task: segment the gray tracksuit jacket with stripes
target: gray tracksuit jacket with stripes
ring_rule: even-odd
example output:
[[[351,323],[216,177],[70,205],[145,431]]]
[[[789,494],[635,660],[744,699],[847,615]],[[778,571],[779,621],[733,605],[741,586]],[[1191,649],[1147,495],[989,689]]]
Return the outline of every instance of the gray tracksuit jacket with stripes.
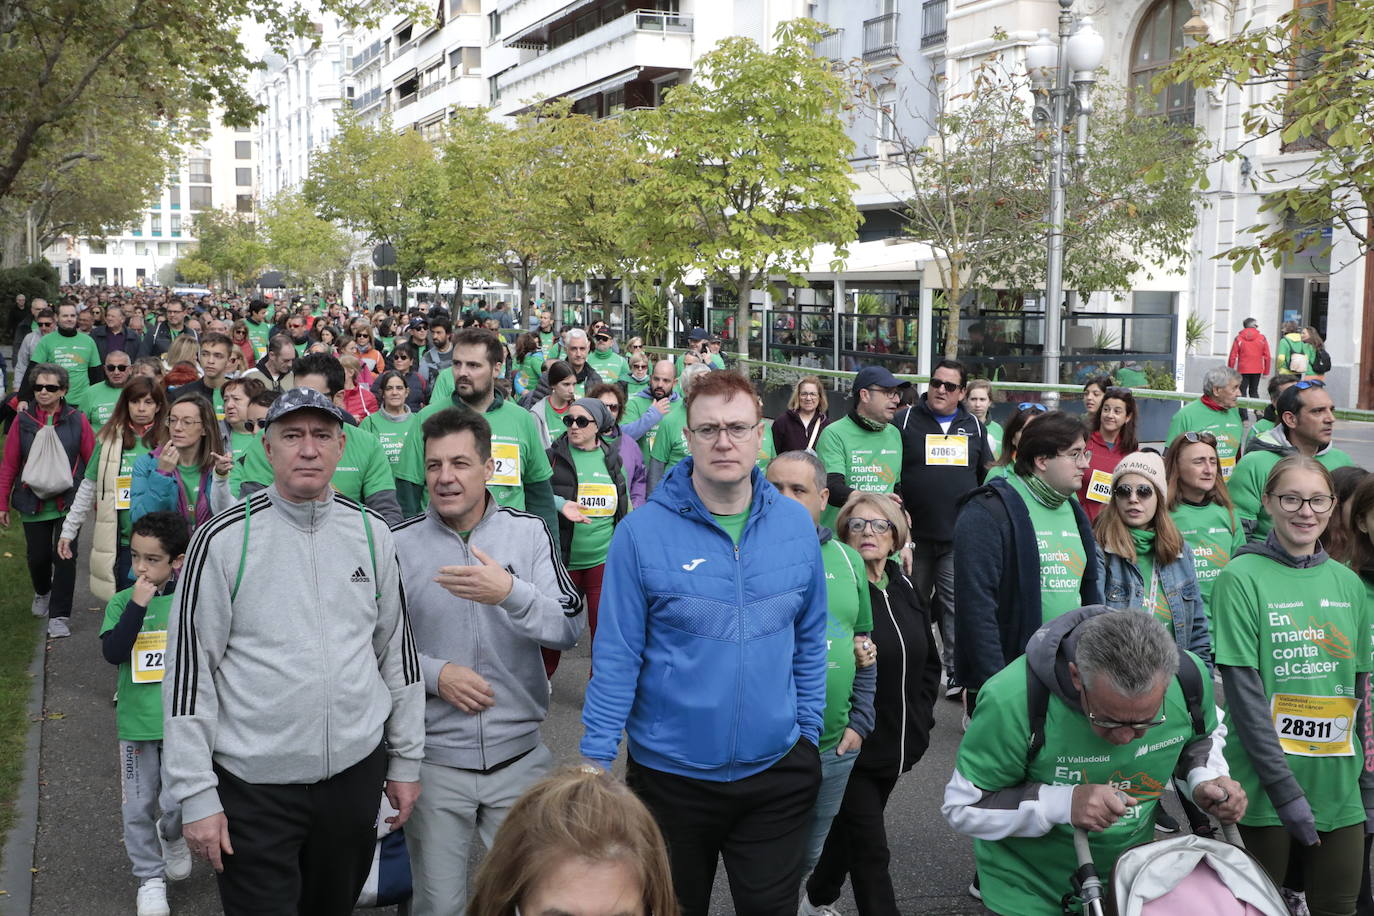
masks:
[[[565,651],[575,645],[584,628],[583,601],[561,561],[558,545],[540,516],[499,506],[488,496],[486,510],[466,541],[440,519],[432,503],[425,514],[401,523],[394,530],[427,699],[425,762],[468,770],[488,770],[539,746],[541,725],[547,714],[549,691],[540,647]],[[512,592],[498,605],[485,605],[456,597],[432,580],[442,565],[479,565],[473,546],[513,574]],[[438,696],[439,672],[449,663],[473,669],[492,687],[494,706],[475,714],[464,712]]]
[[[385,738],[389,780],[418,781],[424,740],[423,693],[419,661],[409,627],[394,540],[383,518],[337,493],[307,504],[287,501],[274,487],[255,493],[199,527],[189,545],[168,633],[168,660],[163,683],[165,766],[169,790],[181,803],[185,823],[221,812],[214,763],[250,784],[310,784],[332,777],[366,758]]]

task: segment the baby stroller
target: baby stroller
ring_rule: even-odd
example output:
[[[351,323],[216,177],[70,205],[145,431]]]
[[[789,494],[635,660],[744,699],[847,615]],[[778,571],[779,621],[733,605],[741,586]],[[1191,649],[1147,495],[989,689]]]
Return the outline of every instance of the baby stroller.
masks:
[[[1072,880],[1085,916],[1168,916],[1206,913],[1212,916],[1289,916],[1286,903],[1259,863],[1245,850],[1236,826],[1223,826],[1224,841],[1188,834],[1138,846],[1121,855],[1112,871],[1110,899],[1105,897],[1103,886],[1093,864],[1087,832],[1076,829],[1074,840],[1079,866]],[[1070,913],[1071,894],[1064,901],[1065,913]]]

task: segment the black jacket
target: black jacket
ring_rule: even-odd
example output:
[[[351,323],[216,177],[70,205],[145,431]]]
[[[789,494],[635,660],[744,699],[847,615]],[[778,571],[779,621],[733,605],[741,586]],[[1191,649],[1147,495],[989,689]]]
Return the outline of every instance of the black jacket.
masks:
[[[953,539],[957,505],[964,496],[982,484],[987,468],[996,461],[982,423],[960,406],[945,432],[923,397],[912,406],[904,409],[894,417],[893,424],[902,434],[903,460],[898,492],[912,521],[912,538],[948,542]],[[926,436],[942,435],[967,436],[968,461],[966,466],[927,465]]]
[[[111,344],[108,327],[101,325],[92,329],[90,335],[96,343],[101,360],[101,366],[92,368],[91,376],[93,384],[99,381],[105,381],[104,362],[110,352]],[[144,336],[132,331],[126,325],[124,332],[124,344],[122,349],[128,356],[131,363],[145,354]]]
[[[424,408],[429,395],[429,386],[417,371],[413,370],[404,377],[408,387],[408,391],[406,404],[412,412],[417,413]],[[381,384],[382,379],[380,372],[370,388],[380,404],[383,399]]]
[[[173,339],[170,328],[165,321],[158,321],[156,326],[146,332],[143,343],[143,355],[156,356],[162,356],[169,350]],[[199,339],[194,332],[188,329],[181,332],[192,335],[193,339]]]
[[[830,421],[828,414],[819,411],[813,417],[809,426],[802,422],[796,410],[788,409],[774,420],[771,428],[774,446],[774,454],[782,454],[788,451],[811,449],[813,451],[821,433]]]
[[[929,601],[921,596],[897,564],[889,561],[886,568],[888,580],[886,590],[869,583],[874,623],[871,637],[878,650],[877,681],[874,703],[875,727],[864,741],[855,766],[895,778],[911,769],[928,748],[942,667],[932,633]]]
[[[568,437],[564,435],[555,440],[546,452],[552,469],[551,483],[554,494],[574,503],[578,497],[578,482]],[[614,482],[617,494],[617,506],[613,520],[617,525],[629,510],[630,502],[620,454],[619,447],[603,440],[600,445],[609,475]],[[564,565],[568,562],[575,524],[558,512],[558,531],[561,556]]]
[[[519,404],[527,410],[538,401],[548,396],[551,392],[551,387],[548,382],[548,375],[545,371],[540,376],[536,387],[521,397]],[[603,380],[588,361],[583,366],[581,372],[576,374],[576,381],[584,386],[583,390],[588,392],[597,385],[601,384]]]

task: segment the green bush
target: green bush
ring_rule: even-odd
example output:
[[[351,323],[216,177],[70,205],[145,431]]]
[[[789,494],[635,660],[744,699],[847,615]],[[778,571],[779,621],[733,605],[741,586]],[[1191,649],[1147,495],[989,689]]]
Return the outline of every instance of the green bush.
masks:
[[[24,294],[30,303],[36,297],[44,298],[54,305],[59,294],[60,280],[58,270],[44,258],[29,264],[12,268],[0,269],[0,327],[10,328],[16,326],[21,319],[16,313],[15,304],[17,295]]]

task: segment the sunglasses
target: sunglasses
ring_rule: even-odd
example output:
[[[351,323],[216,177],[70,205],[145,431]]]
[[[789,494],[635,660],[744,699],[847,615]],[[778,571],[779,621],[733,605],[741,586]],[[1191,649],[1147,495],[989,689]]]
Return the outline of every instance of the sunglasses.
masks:
[[[579,429],[595,425],[596,421],[589,417],[583,416],[574,417],[564,416],[562,420],[564,426],[570,429],[575,426]]]
[[[932,379],[929,383],[929,389],[933,390],[937,388],[947,392],[954,392],[959,390],[963,386],[958,383],[950,381]]]
[[[1048,408],[1046,405],[1040,402],[1020,402],[1017,406],[1017,410],[1034,410],[1038,412],[1047,412]]]
[[[245,427],[247,431],[251,432],[257,429],[266,429],[268,425],[266,418],[261,418],[257,419],[249,419],[244,422]]]
[[[131,364],[110,364],[106,363],[104,367],[106,371],[112,372],[119,371],[127,371],[131,368]]]
[[[1119,484],[1113,488],[1113,495],[1119,499],[1128,500],[1133,492],[1139,500],[1144,501],[1150,498],[1154,493],[1153,487],[1147,484],[1142,484],[1134,486],[1123,484]]]
[[[1217,445],[1217,440],[1214,434],[1207,432],[1190,431],[1179,434],[1181,438],[1190,443],[1197,444],[1207,444],[1214,447]]]
[[[32,387],[34,391],[37,391],[53,393],[64,391],[64,386],[53,384],[41,384],[35,383]]]
[[[1310,379],[1297,382],[1292,386],[1298,390],[1306,390],[1312,388],[1322,388],[1326,387],[1324,381],[1317,379]]]

